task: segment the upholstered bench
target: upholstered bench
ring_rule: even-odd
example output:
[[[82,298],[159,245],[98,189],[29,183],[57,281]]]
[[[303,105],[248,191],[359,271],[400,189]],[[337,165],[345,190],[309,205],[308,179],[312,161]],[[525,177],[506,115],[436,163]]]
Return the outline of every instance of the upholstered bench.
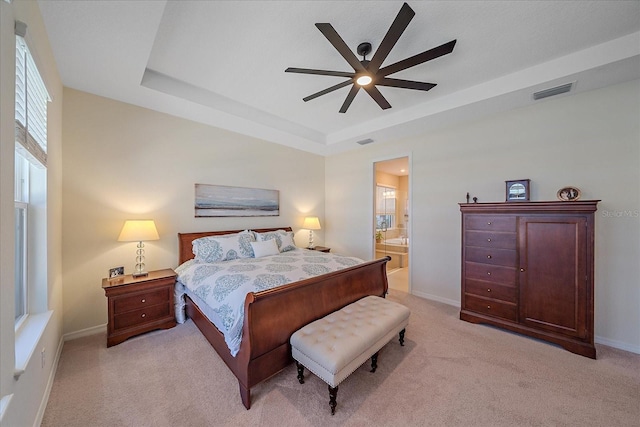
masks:
[[[371,357],[371,372],[376,372],[378,351],[398,333],[400,345],[404,345],[404,335],[410,313],[408,308],[400,304],[375,296],[368,296],[309,324],[295,332],[291,337],[292,355],[296,361],[299,383],[304,384],[304,366],[328,384],[330,400],[331,414],[335,413],[338,385]]]

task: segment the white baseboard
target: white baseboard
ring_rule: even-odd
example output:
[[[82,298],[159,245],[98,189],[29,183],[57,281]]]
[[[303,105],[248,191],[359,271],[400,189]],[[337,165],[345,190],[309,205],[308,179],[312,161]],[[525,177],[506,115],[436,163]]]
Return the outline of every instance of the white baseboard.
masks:
[[[446,299],[435,295],[430,294],[417,291],[412,291],[411,293],[416,296],[430,300],[439,302],[452,306],[459,308],[460,308],[460,302],[455,300]]]
[[[639,354],[640,354],[640,346],[628,345],[630,344],[598,336],[594,338],[595,343],[604,345],[618,349]]]
[[[65,334],[63,337],[64,341],[68,341],[76,339],[83,337],[97,334],[101,333],[106,332],[107,328],[107,324],[104,324],[89,328]]]

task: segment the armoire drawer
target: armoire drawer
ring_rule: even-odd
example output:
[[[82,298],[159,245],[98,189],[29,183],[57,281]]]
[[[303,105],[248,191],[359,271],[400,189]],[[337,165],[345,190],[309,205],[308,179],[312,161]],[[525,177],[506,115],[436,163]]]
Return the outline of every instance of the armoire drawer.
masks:
[[[481,297],[494,299],[515,304],[517,301],[517,288],[514,286],[507,286],[489,282],[485,282],[477,280],[467,279],[465,282],[465,290],[466,294],[476,295]]]
[[[517,254],[515,250],[489,248],[466,246],[465,251],[466,261],[511,267],[516,267],[517,258]]]
[[[497,300],[479,297],[467,294],[465,297],[465,308],[468,310],[513,321],[517,321],[517,305],[505,302],[501,302]]]
[[[465,218],[465,225],[464,223],[465,230],[497,231],[504,232],[516,232],[516,222],[517,224],[516,216],[506,216],[502,215],[498,216],[490,215],[467,215]]]
[[[499,232],[491,231],[480,231],[470,230],[465,232],[465,244],[468,246],[474,246],[507,249],[516,250],[516,233]]]
[[[467,262],[465,264],[465,279],[473,279],[491,282],[506,285],[515,286],[516,278],[516,267],[511,267],[499,266],[485,263]]]

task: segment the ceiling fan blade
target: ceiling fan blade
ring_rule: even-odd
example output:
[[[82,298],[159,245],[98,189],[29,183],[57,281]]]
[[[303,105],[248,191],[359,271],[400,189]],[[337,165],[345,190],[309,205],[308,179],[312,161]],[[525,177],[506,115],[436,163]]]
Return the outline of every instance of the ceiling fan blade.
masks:
[[[384,110],[392,107],[389,103],[380,92],[374,85],[368,85],[370,86],[365,86],[363,87],[367,92],[378,104],[378,105]],[[353,85],[356,86],[358,85]]]
[[[353,83],[353,81],[352,80],[348,80],[341,83],[335,85],[323,90],[313,94],[302,99],[306,102],[341,88]]]
[[[311,69],[290,67],[285,70],[285,72],[306,74],[321,75],[329,76],[346,77],[352,77],[356,74],[353,72],[346,72],[334,71]]]
[[[376,85],[401,88],[418,90],[427,91],[431,89],[436,86],[436,84],[398,79],[384,77],[380,79],[376,80]]]
[[[377,76],[382,77],[420,64],[434,59],[452,52],[457,40],[453,40],[449,42],[421,53],[395,63],[383,68],[378,71]]]
[[[341,113],[345,113],[349,107],[358,92],[361,86],[354,84],[346,98],[344,102],[339,111]]]
[[[349,48],[341,37],[340,37],[330,23],[315,23],[316,26],[343,57],[354,69],[356,71],[365,71],[364,67],[355,55]]]
[[[371,73],[375,74],[378,70],[409,24],[415,15],[415,13],[407,3],[404,3],[401,9],[383,39],[371,60],[367,68]]]

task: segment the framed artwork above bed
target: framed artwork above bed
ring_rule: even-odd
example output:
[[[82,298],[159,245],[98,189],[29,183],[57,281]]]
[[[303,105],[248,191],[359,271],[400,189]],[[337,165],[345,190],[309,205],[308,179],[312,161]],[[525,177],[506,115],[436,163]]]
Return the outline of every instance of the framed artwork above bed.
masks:
[[[279,216],[279,190],[274,190],[227,186],[200,184],[195,184],[195,217],[237,217],[272,216]]]

